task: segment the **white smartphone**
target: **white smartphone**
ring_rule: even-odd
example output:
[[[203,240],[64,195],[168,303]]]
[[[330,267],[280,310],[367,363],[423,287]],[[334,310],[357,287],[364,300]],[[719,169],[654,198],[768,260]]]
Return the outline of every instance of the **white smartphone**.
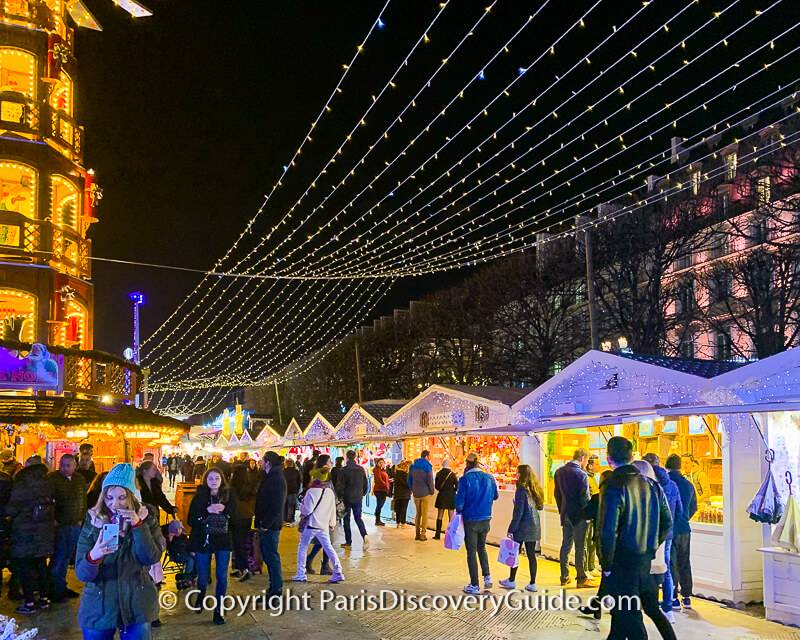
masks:
[[[115,523],[108,523],[103,525],[101,532],[101,544],[110,544],[113,548],[119,545],[119,524]]]

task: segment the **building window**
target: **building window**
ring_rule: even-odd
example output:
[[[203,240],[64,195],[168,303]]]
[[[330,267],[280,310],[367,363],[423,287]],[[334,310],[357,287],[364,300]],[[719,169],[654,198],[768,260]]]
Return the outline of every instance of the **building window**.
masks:
[[[767,242],[768,238],[768,222],[765,216],[756,215],[751,221],[749,226],[748,241],[749,245],[752,246],[763,244]]]
[[[722,230],[718,230],[713,234],[709,251],[711,260],[727,255],[728,251],[728,236],[726,232]]]
[[[700,193],[701,179],[701,170],[696,170],[691,172],[690,177],[692,194],[696,196]]]
[[[17,212],[31,219],[36,219],[36,171],[30,166],[12,162],[0,162],[0,210]]]
[[[714,341],[715,360],[730,360],[732,357],[732,342],[730,334],[726,331],[718,331],[714,337]]]
[[[682,358],[691,359],[695,358],[695,345],[693,336],[687,336],[682,339],[679,345],[679,353]]]
[[[78,188],[73,182],[62,176],[55,175],[51,177],[51,214],[53,223],[59,225],[68,227],[74,230],[78,230],[78,221],[80,213],[80,193]]]
[[[725,176],[728,181],[731,181],[735,179],[737,170],[738,162],[738,157],[736,152],[732,152],[724,156],[725,168]]]
[[[693,249],[691,246],[687,246],[684,253],[677,258],[675,262],[674,271],[682,270],[690,268],[693,264]]]
[[[36,297],[29,293],[13,289],[1,289],[0,294],[0,327],[3,339],[22,341],[32,343],[36,338]]]
[[[772,193],[771,192],[771,176],[763,176],[758,178],[756,187],[757,195],[757,201],[758,205],[763,205],[768,204],[771,200]]]
[[[575,294],[575,304],[582,304],[586,299],[586,283],[583,281],[579,281],[576,287]]]
[[[726,301],[730,297],[732,285],[731,274],[725,271],[721,271],[713,276],[709,284],[709,300],[712,305]]]
[[[61,69],[58,80],[54,86],[50,96],[50,106],[54,109],[64,112],[71,117],[73,116],[73,107],[74,103],[73,88],[73,84],[69,75]]]
[[[686,313],[690,312],[694,309],[696,300],[694,286],[694,282],[691,280],[680,285],[678,291],[676,301],[676,313]]]
[[[564,364],[561,362],[554,362],[549,368],[548,373],[551,377],[556,375],[562,372],[564,368]]]
[[[87,341],[87,324],[88,314],[86,308],[75,300],[69,300],[66,305],[65,320],[61,332],[61,346],[89,349]]]
[[[32,101],[36,99],[36,59],[34,55],[26,51],[14,48],[0,48],[0,92],[17,92]]]

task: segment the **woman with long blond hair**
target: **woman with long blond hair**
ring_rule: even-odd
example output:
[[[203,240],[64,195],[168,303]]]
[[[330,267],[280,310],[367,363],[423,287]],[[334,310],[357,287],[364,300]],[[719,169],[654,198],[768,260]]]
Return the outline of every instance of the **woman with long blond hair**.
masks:
[[[530,583],[524,588],[528,591],[537,591],[536,583],[537,567],[536,552],[541,539],[541,529],[539,513],[543,508],[544,493],[531,467],[523,464],[517,467],[518,474],[512,519],[508,529],[508,537],[524,546],[528,559],[530,574]],[[518,567],[511,567],[509,579],[500,580],[500,586],[507,589],[516,589],[515,579]]]
[[[148,640],[151,636],[151,624],[158,619],[158,591],[148,572],[150,565],[159,562],[165,545],[162,533],[153,511],[139,502],[135,496],[135,473],[131,464],[116,464],[105,477],[97,503],[89,509],[78,540],[75,569],[77,578],[85,583],[81,598],[78,617],[84,640],[113,640],[118,631],[121,640]],[[104,531],[104,525],[112,525],[113,531]]]

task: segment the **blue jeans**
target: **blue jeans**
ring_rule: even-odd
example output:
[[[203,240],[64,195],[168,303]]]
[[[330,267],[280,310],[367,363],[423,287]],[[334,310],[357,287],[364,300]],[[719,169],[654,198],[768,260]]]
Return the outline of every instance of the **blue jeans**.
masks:
[[[151,627],[150,623],[138,623],[119,629],[119,636],[120,640],[151,640]],[[83,640],[113,640],[118,629],[97,630],[90,629],[82,629]]]
[[[671,539],[666,541],[665,548],[665,563],[667,567],[667,571],[663,576],[661,610],[665,612],[671,612],[673,607],[672,608],[674,589],[674,585],[671,573]]]
[[[50,563],[50,571],[52,579],[52,595],[54,599],[59,599],[64,597],[67,586],[66,579],[69,563],[75,559],[77,544],[81,529],[81,525],[62,525],[57,528],[55,534],[53,558]]]
[[[362,538],[366,538],[367,534],[366,528],[362,518],[362,502],[354,503],[345,502],[345,511],[343,519],[343,525],[345,536],[345,541],[348,545],[352,543],[352,537],[350,523],[350,517],[351,511]]]
[[[227,587],[228,567],[230,563],[231,550],[217,550],[213,552],[215,559],[215,575],[216,581],[215,594],[218,599],[226,593]],[[209,583],[211,566],[211,559],[212,553],[198,553],[196,555],[196,563],[198,578],[198,589],[205,592]]]
[[[283,580],[282,575],[281,558],[278,549],[281,530],[259,530],[259,541],[263,559],[266,564],[269,576],[269,585],[268,596],[279,595],[282,593]]]

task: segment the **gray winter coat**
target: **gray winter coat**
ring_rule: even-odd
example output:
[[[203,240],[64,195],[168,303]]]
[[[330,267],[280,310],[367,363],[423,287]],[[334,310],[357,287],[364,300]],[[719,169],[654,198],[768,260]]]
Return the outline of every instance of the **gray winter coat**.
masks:
[[[513,514],[507,532],[513,536],[514,541],[519,542],[539,542],[541,539],[541,529],[539,513],[532,497],[526,489],[518,487],[515,494]]]
[[[115,629],[127,625],[151,622],[159,618],[158,590],[148,572],[150,565],[159,562],[166,544],[153,510],[148,509],[148,515],[140,526],[129,530],[125,536],[121,536],[119,549],[114,553],[104,557],[99,564],[93,564],[87,560],[87,555],[94,545],[106,520],[93,509],[88,512],[79,539],[77,547],[75,570],[77,578],[86,583],[81,597],[78,618],[81,628],[94,630]]]

